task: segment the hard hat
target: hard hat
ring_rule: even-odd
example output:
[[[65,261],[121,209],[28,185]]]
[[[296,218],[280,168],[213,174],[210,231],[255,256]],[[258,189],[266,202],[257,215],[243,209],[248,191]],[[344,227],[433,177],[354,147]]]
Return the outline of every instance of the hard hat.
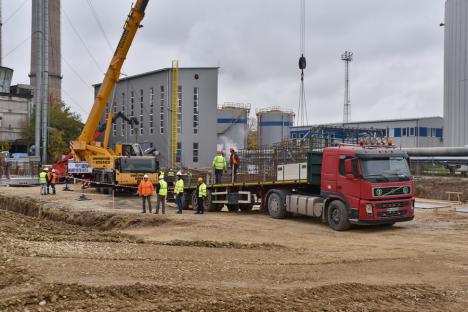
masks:
[[[55,169],[52,169],[52,173],[55,173]]]
[[[176,175],[178,176],[182,176],[182,172],[180,171],[178,171]]]
[[[198,180],[198,182],[203,182],[203,178],[201,177],[199,177]]]
[[[46,166],[46,168],[44,168],[44,171],[48,171],[49,170]]]
[[[150,178],[149,177],[146,173],[143,178],[146,179]]]
[[[235,150],[232,146],[230,149],[231,152],[234,152]]]
[[[164,175],[160,175],[159,178],[160,180],[164,179]]]

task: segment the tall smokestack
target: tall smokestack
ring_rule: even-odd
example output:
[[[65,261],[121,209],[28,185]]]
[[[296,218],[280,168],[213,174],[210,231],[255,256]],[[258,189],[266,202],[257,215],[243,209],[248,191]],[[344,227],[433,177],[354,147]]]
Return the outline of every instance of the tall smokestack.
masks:
[[[3,46],[2,45],[2,29],[3,25],[2,10],[2,1],[0,0],[0,66],[2,66],[2,60],[3,56],[2,51]]]
[[[51,100],[51,104],[61,100],[61,82],[62,78],[61,65],[61,0],[49,0],[49,6],[48,11],[49,21],[48,26],[49,30],[48,34],[49,38],[49,47],[48,45],[49,53],[48,59],[49,67],[49,97]],[[30,82],[32,86],[36,85],[35,80],[37,67],[36,65],[37,57],[35,56],[39,48],[39,43],[33,34],[31,42],[31,71]],[[36,12],[39,1],[34,0],[32,3],[32,31],[37,28],[38,18],[35,12]]]

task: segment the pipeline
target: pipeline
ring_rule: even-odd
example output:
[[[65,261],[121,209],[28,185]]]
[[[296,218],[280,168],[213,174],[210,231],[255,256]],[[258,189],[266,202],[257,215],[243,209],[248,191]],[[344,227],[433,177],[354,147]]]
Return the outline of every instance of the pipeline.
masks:
[[[468,157],[468,147],[431,147],[429,148],[402,148],[402,150],[406,152],[411,157]]]

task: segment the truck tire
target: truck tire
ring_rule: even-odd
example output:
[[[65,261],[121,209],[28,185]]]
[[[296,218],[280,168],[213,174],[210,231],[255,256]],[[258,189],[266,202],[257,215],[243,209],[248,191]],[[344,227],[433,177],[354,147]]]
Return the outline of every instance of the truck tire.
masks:
[[[344,203],[338,200],[334,200],[336,201],[331,202],[328,208],[328,223],[331,228],[337,231],[341,231],[348,230],[351,226],[350,221],[349,223],[348,213]]]
[[[211,193],[208,189],[207,192],[207,196],[204,201],[204,210],[208,212],[217,212],[221,210],[222,209],[222,205],[220,204],[213,204],[211,201],[212,198]],[[192,209],[195,210],[197,209],[197,197],[196,192],[195,190],[192,194]]]
[[[282,219],[286,218],[288,214],[286,208],[286,197],[284,193],[282,192],[272,192],[268,197],[267,204],[268,202],[268,210],[271,217],[277,219]]]
[[[112,184],[111,178],[109,174],[105,172],[103,182],[107,185],[103,187],[103,194],[112,194],[112,187],[107,186],[108,184]]]
[[[231,212],[236,212],[238,211],[240,206],[237,204],[227,204],[228,211]]]

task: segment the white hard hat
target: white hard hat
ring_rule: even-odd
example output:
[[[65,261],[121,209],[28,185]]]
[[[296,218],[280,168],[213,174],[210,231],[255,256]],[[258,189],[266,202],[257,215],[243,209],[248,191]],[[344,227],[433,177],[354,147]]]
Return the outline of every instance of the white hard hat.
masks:
[[[160,179],[164,179],[164,175],[160,175],[159,178]]]
[[[146,173],[144,176],[144,179],[148,179],[149,177]]]
[[[179,176],[183,175],[182,174],[181,170],[180,172],[179,170],[176,175]]]
[[[48,171],[49,170],[46,166],[46,168],[44,168],[44,171]]]
[[[55,173],[55,169],[52,169],[52,172]]]

